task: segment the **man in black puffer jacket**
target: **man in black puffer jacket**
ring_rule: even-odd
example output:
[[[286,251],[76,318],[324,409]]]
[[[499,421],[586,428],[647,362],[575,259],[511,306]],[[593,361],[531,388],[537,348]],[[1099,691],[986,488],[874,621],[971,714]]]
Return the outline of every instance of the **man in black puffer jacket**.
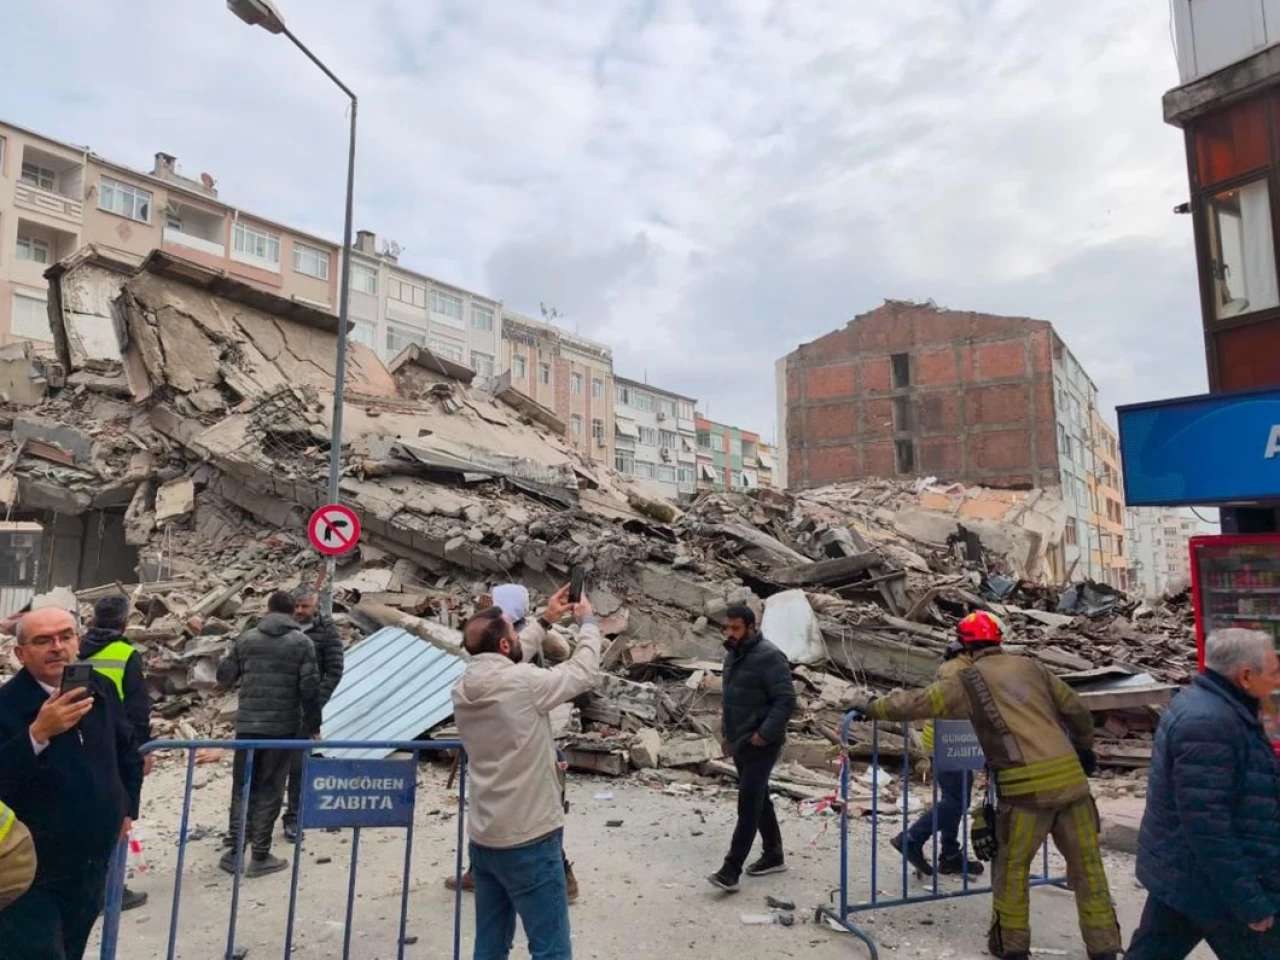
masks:
[[[1158,727],[1151,765],[1146,809],[1139,834],[1137,875],[1150,894],[1125,960],[1183,960],[1203,938],[1220,958],[1280,958],[1280,928],[1275,923],[1280,903],[1280,766],[1259,718],[1260,705],[1280,686],[1280,665],[1269,634],[1246,629],[1223,629],[1211,633],[1205,643],[1205,672],[1174,700]]]
[[[224,688],[241,681],[236,722],[237,739],[297,739],[318,736],[320,723],[315,647],[294,619],[294,600],[288,592],[275,592],[268,598],[268,613],[252,628],[236,639],[229,654],[217,668],[217,681]],[[254,755],[247,819],[252,856],[244,875],[255,877],[285,869],[287,862],[270,854],[273,828],[281,808],[293,751],[286,750],[257,750]],[[228,872],[235,872],[236,850],[247,751],[235,751],[229,833],[220,866]]]
[[[761,876],[786,870],[781,835],[767,783],[784,745],[787,724],[795,709],[796,697],[787,657],[757,631],[755,613],[744,605],[733,605],[725,613],[726,654],[722,677],[723,731],[726,750],[736,765],[739,778],[738,817],[729,852],[721,869],[707,879],[715,886],[728,892],[735,892],[745,863],[758,832],[762,842],[762,856],[746,868],[747,876]]]

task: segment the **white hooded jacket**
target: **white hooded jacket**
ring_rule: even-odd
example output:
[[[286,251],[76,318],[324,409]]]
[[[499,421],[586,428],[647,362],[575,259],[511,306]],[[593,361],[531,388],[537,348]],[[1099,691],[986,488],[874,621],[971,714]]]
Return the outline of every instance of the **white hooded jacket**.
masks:
[[[467,757],[471,799],[468,824],[470,840],[482,846],[501,849],[527,845],[563,827],[564,815],[549,713],[556,707],[592,689],[599,678],[602,635],[591,617],[582,625],[573,657],[547,670],[525,662],[517,664],[498,652],[473,655],[453,689],[454,717]]]

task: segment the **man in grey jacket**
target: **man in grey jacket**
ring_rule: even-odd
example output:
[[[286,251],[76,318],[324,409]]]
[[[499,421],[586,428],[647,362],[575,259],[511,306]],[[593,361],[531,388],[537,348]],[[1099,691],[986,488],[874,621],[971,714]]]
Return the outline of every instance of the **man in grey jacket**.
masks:
[[[289,592],[277,591],[268,598],[268,613],[251,629],[239,636],[217,670],[217,681],[222,688],[241,682],[236,723],[236,738],[260,740],[314,738],[319,736],[320,716],[315,647],[294,619],[295,602]],[[247,815],[252,857],[244,873],[248,878],[276,872],[288,866],[287,861],[270,854],[274,824],[280,813],[293,750],[256,750],[254,756]],[[220,862],[221,869],[234,874],[247,751],[236,751],[233,768],[230,829],[224,843],[228,848]]]
[[[510,619],[498,607],[488,608],[467,621],[463,641],[471,658],[453,690],[454,718],[468,758],[471,787],[471,806],[468,825],[476,910],[474,958],[481,960],[509,957],[518,915],[525,929],[531,956],[541,960],[570,960],[571,949],[566,880],[562,851],[564,815],[561,788],[555,765],[556,750],[549,717],[553,709],[592,689],[599,678],[602,637],[586,598],[572,609],[581,626],[572,658],[547,670],[524,663],[521,642]],[[567,588],[556,595],[549,606],[548,619],[565,603]]]

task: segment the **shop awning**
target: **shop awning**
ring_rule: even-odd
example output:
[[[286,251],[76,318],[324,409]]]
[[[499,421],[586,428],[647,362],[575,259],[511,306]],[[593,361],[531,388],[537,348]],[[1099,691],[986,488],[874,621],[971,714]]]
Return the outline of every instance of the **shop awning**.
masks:
[[[615,418],[615,432],[619,435],[629,438],[634,439],[638,438],[638,432],[635,424],[631,421],[620,418]]]
[[[718,475],[712,466],[706,463],[702,463],[698,466],[703,479],[708,481],[715,482],[718,480]]]

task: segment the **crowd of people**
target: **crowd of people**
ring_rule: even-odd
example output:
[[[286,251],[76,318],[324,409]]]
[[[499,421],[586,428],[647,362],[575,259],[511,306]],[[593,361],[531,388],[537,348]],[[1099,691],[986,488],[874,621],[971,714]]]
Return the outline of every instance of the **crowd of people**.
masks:
[[[112,858],[139,815],[144,777],[150,773],[150,705],[139,655],[125,637],[130,601],[116,595],[101,599],[86,630],[72,611],[46,607],[24,613],[14,624],[19,673],[0,688],[0,956],[8,960],[79,960],[100,913]],[[1133,960],[1182,960],[1203,940],[1222,958],[1280,958],[1280,762],[1260,719],[1280,685],[1280,663],[1268,634],[1241,628],[1211,632],[1205,643],[1205,670],[1165,713],[1156,735],[1136,870],[1149,898],[1125,956]],[[589,600],[562,587],[534,617],[525,587],[504,583],[463,627],[466,666],[451,695],[470,775],[469,867],[461,882],[475,894],[475,960],[506,960],[520,922],[534,960],[567,960],[572,956],[569,910],[578,888],[565,852],[565,763],[552,734],[551,713],[596,686],[603,640]],[[1114,960],[1122,951],[1121,934],[1100,851],[1098,814],[1088,781],[1096,766],[1092,715],[1077,693],[1033,658],[1004,653],[1004,625],[982,610],[965,617],[931,687],[848,704],[854,720],[909,721],[943,719],[968,719],[981,745],[995,803],[978,803],[970,836],[974,854],[991,862],[993,904],[987,949],[993,956],[1016,960],[1031,956],[1029,871],[1036,853],[1050,836],[1064,859],[1090,960]],[[787,657],[762,634],[751,607],[737,604],[724,614],[722,745],[738,771],[737,821],[722,865],[707,879],[722,892],[736,893],[742,880],[786,870],[783,835],[767,788],[797,702]],[[323,707],[341,683],[344,651],[332,620],[319,612],[315,588],[270,594],[265,616],[233,641],[216,674],[220,685],[240,687],[235,736],[243,740],[318,740]],[[222,868],[252,879],[289,865],[270,851],[277,820],[290,841],[298,835],[302,750],[256,750],[250,773],[246,752],[236,750]],[[981,874],[984,866],[960,846],[959,827],[969,805],[969,778],[938,772],[940,804],[890,842],[921,872]],[[570,649],[551,629],[568,616],[577,621],[577,643]],[[147,895],[125,888],[122,907],[137,907]],[[924,854],[935,831],[941,836],[937,863]]]

